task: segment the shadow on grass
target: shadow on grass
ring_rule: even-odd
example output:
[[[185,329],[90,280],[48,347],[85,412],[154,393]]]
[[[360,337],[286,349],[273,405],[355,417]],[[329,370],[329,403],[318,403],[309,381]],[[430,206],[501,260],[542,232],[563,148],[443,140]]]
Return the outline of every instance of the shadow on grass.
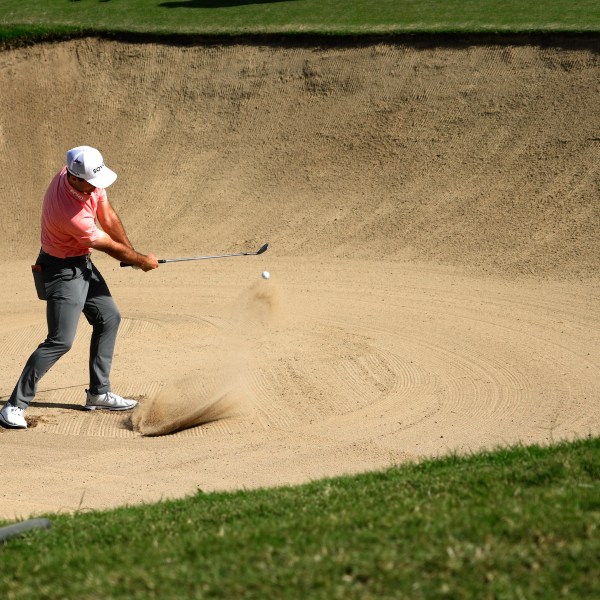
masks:
[[[182,0],[178,1],[169,1],[160,3],[159,6],[169,8],[199,8],[207,9],[231,7],[254,4],[262,4],[280,2],[284,2],[297,1],[295,0]]]

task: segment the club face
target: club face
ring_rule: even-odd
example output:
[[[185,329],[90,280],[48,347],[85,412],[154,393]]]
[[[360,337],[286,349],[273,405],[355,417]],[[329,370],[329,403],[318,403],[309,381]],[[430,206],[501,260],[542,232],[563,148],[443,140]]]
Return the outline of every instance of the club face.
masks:
[[[262,254],[263,253],[268,249],[269,245],[270,244],[266,243],[255,253],[258,255]]]

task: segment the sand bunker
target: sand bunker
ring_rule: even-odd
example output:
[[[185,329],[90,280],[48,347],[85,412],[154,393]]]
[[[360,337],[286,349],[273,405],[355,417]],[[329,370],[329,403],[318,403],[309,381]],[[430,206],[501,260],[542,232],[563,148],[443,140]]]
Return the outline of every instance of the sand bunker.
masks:
[[[95,257],[123,314],[112,374],[114,391],[140,399],[140,408],[132,415],[82,412],[90,331],[83,318],[72,350],[44,378],[28,414],[32,428],[25,432],[0,431],[4,459],[0,516],[10,518],[45,511],[106,507],[184,495],[195,491],[270,486],[383,467],[409,459],[518,442],[547,442],[599,433],[600,345],[598,210],[600,129],[598,48],[515,46],[424,47],[381,43],[354,48],[240,46],[235,45],[188,48],[82,40],[0,53],[0,217],[3,223],[0,301],[0,395],[8,397],[27,357],[45,335],[44,305],[35,298],[28,266],[38,250],[39,202],[66,149],[82,143],[98,146],[119,176],[109,195],[136,247],[164,258],[253,250],[268,241],[272,248],[261,256],[164,265],[150,274],[121,268],[105,255]],[[267,282],[259,277],[265,268],[273,275]]]

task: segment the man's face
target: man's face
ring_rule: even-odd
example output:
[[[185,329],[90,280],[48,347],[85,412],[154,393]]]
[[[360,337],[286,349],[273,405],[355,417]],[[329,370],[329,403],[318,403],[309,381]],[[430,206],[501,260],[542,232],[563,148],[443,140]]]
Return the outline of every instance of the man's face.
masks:
[[[69,183],[77,190],[85,194],[90,194],[97,188],[83,179],[76,177],[69,173],[68,178]]]

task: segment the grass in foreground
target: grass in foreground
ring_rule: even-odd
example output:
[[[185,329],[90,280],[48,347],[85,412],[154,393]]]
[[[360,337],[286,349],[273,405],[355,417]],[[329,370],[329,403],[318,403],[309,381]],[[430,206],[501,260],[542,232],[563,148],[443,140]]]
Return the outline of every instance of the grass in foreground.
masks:
[[[353,34],[419,32],[481,32],[600,31],[600,4],[595,0],[541,0],[534,2],[526,0],[345,0],[45,0],[0,0],[0,40],[22,38],[31,26],[30,38],[40,37],[40,30],[56,30],[62,37],[67,31],[106,32],[123,31],[145,33],[178,34],[229,34],[308,33]]]
[[[111,511],[53,517],[53,529],[35,531],[0,546],[2,598],[262,598],[409,598],[414,599],[459,598],[600,598],[600,438],[549,447],[520,447],[462,458],[452,457],[360,476],[326,480],[298,487],[230,493],[198,494],[187,499]]]

